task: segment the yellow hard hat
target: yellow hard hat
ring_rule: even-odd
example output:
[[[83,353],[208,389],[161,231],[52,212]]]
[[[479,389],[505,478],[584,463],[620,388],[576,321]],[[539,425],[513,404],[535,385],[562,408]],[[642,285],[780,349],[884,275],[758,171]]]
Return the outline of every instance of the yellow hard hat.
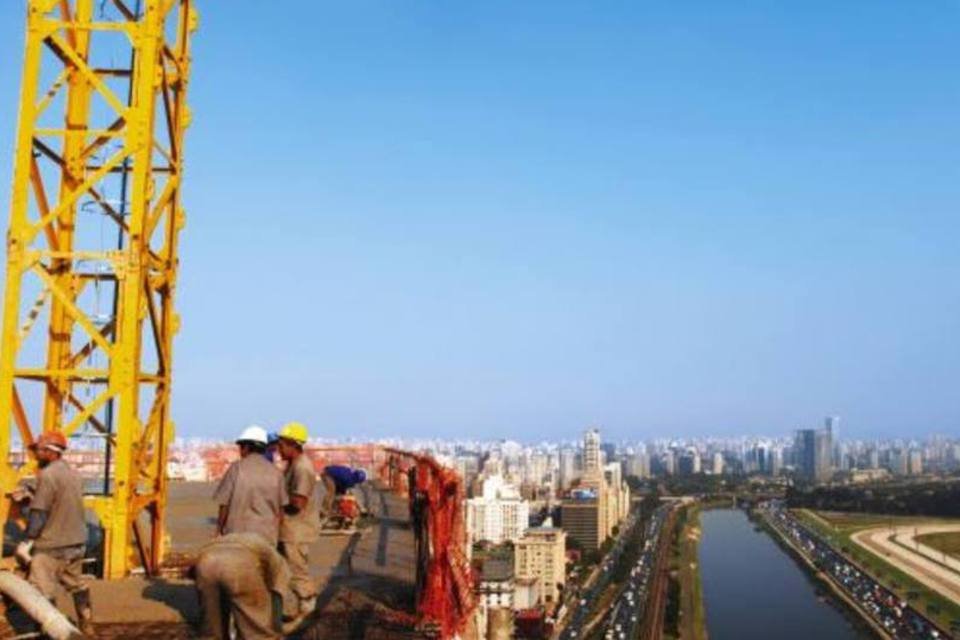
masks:
[[[291,422],[286,424],[280,429],[279,434],[280,438],[292,440],[300,444],[304,444],[308,439],[308,431],[306,426],[298,422]]]

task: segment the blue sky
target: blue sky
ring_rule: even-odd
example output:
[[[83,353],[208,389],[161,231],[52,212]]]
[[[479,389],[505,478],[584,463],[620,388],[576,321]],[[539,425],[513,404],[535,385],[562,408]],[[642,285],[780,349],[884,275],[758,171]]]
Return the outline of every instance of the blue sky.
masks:
[[[202,1],[191,94],[194,122],[188,136],[180,308],[184,321],[175,352],[175,417],[183,435],[230,435],[247,423],[302,419],[319,435],[408,436],[571,437],[596,422],[610,438],[784,432],[836,412],[851,436],[960,432],[960,226],[960,4],[954,1],[898,2],[404,2],[301,3],[291,12],[278,3]],[[0,185],[8,186],[23,36],[23,1],[0,2]]]

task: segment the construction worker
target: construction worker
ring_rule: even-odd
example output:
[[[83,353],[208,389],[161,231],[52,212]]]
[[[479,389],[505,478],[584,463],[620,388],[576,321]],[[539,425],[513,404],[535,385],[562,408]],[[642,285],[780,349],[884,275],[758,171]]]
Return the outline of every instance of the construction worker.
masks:
[[[329,465],[324,468],[321,476],[325,489],[322,510],[323,514],[328,517],[334,516],[333,509],[335,499],[346,495],[348,491],[366,481],[366,473],[362,470],[340,465]]]
[[[219,504],[217,531],[219,535],[234,533],[255,533],[260,535],[269,543],[275,546],[278,542],[282,511],[288,500],[283,473],[267,460],[264,455],[267,445],[267,432],[261,427],[254,425],[243,430],[236,442],[239,447],[241,458],[231,465],[215,491],[214,498]]]
[[[285,425],[279,432],[278,453],[288,463],[285,475],[289,503],[285,509],[280,531],[280,550],[289,563],[292,576],[291,588],[300,600],[300,612],[305,613],[312,611],[316,604],[316,586],[309,572],[309,546],[319,536],[319,516],[315,494],[316,484],[316,473],[311,460],[302,449],[308,438],[308,432],[303,424],[293,422]]]
[[[29,565],[29,580],[50,602],[55,602],[56,587],[61,584],[72,597],[77,613],[80,630],[88,635],[92,628],[92,612],[89,589],[81,578],[87,538],[81,477],[62,458],[68,442],[62,433],[50,431],[42,433],[32,446],[39,468],[36,489],[30,502],[26,540],[18,545],[16,556]]]
[[[207,633],[217,640],[231,639],[229,622],[232,615],[238,640],[273,640],[282,638],[282,619],[296,616],[297,600],[290,591],[290,570],[274,546],[255,533],[231,533],[214,539],[200,550],[194,571]]]

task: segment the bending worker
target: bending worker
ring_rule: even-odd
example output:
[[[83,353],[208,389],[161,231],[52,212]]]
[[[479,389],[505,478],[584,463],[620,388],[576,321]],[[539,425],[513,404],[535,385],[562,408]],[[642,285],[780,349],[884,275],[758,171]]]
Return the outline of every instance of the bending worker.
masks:
[[[80,476],[61,458],[68,445],[62,432],[43,432],[33,445],[39,468],[36,490],[31,500],[26,540],[18,546],[17,555],[29,563],[29,580],[50,602],[55,602],[57,585],[62,585],[72,597],[77,613],[80,630],[85,634],[90,634],[92,627],[92,612],[89,590],[81,579],[87,534]]]
[[[214,498],[219,504],[217,533],[221,535],[235,533],[252,533],[261,535],[268,543],[275,546],[278,542],[282,511],[288,500],[283,474],[263,456],[267,446],[267,433],[263,428],[254,425],[245,429],[236,442],[239,446],[241,458],[231,465],[215,491]]]
[[[261,535],[253,533],[231,533],[215,539],[202,548],[195,566],[196,584],[200,596],[206,630],[215,640],[230,640],[229,621],[232,614],[239,640],[277,640],[282,638],[283,618],[295,618],[297,602],[289,590],[290,573],[288,566],[272,544],[268,543]]]
[[[340,465],[329,465],[324,468],[322,475],[325,491],[322,508],[324,515],[329,517],[334,515],[332,511],[336,496],[345,496],[350,489],[361,484],[366,481],[366,473],[362,470]]]
[[[309,546],[319,536],[319,516],[315,494],[316,484],[316,473],[311,460],[302,449],[308,437],[306,426],[293,422],[284,426],[279,432],[278,453],[288,463],[285,474],[286,490],[289,496],[289,504],[285,507],[280,530],[280,550],[289,564],[292,575],[291,588],[300,600],[300,611],[307,614],[316,607],[316,586],[309,572]]]

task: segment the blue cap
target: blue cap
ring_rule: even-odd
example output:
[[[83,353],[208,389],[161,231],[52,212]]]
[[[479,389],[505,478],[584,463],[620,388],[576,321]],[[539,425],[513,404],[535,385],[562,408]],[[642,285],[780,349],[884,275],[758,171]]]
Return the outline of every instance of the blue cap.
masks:
[[[268,432],[267,441],[268,444],[276,444],[279,440],[279,434],[275,431]]]

